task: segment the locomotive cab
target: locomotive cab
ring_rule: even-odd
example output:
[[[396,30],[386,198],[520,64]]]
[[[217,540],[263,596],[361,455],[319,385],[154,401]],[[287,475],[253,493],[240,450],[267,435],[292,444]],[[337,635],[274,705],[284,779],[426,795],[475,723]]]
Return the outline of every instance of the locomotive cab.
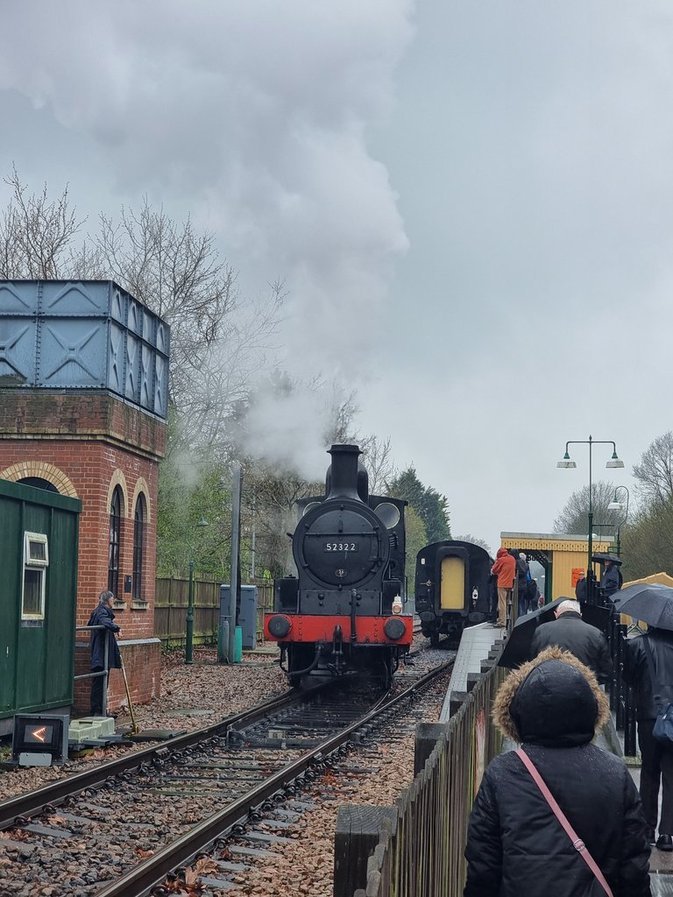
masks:
[[[402,654],[408,651],[413,632],[412,616],[394,612],[404,605],[404,501],[369,495],[366,471],[359,461],[360,449],[354,445],[333,445],[329,452],[332,458],[326,479],[326,495],[319,499],[307,499],[300,503],[301,516],[292,538],[293,556],[298,571],[296,577],[285,577],[275,583],[275,613],[265,615],[265,634],[280,643],[281,658],[291,682],[297,684],[310,673],[336,676],[363,671],[377,672],[389,679]]]

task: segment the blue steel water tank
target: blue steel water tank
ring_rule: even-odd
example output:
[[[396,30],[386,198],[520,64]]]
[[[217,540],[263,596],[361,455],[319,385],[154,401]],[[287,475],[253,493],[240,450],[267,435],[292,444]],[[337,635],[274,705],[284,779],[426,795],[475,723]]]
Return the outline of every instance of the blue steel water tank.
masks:
[[[163,419],[167,414],[170,329],[166,323],[113,281],[0,280],[0,387],[60,389],[105,389]]]

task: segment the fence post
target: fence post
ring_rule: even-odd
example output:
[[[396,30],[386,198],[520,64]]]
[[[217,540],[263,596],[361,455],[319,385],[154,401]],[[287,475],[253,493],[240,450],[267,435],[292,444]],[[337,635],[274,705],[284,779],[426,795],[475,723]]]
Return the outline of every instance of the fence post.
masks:
[[[414,756],[414,776],[415,778],[424,767],[436,744],[445,731],[445,724],[435,723],[420,723],[416,725]]]
[[[350,806],[339,807],[335,832],[334,853],[334,880],[333,897],[352,897],[357,888],[366,888],[367,868],[368,860],[378,844],[384,827],[390,832],[394,831],[397,821],[397,809],[393,807],[359,806]]]

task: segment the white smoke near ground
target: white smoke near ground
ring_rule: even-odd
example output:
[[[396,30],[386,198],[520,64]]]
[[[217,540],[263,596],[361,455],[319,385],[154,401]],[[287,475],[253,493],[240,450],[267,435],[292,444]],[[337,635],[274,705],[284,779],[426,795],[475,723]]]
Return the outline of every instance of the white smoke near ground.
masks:
[[[32,0],[10,0],[3,5],[3,26],[0,36],[0,113],[3,93],[18,92],[59,127],[82,137],[82,155],[63,171],[76,189],[78,166],[96,166],[94,176],[106,181],[109,192],[136,203],[141,195],[194,215],[194,221],[215,231],[231,264],[241,272],[240,287],[259,297],[271,281],[283,280],[287,296],[283,318],[281,364],[293,377],[307,381],[318,375],[354,386],[366,376],[372,341],[385,306],[392,263],[408,245],[386,168],[371,155],[367,143],[368,128],[383,121],[394,101],[394,71],[412,36],[413,0],[342,0],[338,4],[305,0],[198,0],[189,4],[178,0],[118,0],[106,4],[77,0],[48,4]],[[283,444],[290,452],[322,431],[323,408],[309,388],[280,402],[257,401],[248,425],[262,454]]]

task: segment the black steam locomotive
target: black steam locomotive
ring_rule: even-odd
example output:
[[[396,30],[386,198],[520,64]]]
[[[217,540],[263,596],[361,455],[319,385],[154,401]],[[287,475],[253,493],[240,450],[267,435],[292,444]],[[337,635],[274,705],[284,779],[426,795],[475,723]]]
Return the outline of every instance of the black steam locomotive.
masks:
[[[420,618],[423,635],[431,639],[431,645],[437,646],[441,634],[448,635],[450,641],[457,643],[466,625],[484,622],[489,616],[494,595],[495,584],[490,572],[493,561],[485,549],[473,543],[453,540],[445,540],[425,546],[417,555],[415,579],[416,611]]]
[[[355,445],[333,445],[329,452],[332,460],[327,473],[325,495],[299,503],[300,518],[292,538],[293,554],[298,574],[275,582],[275,611],[265,616],[265,636],[280,643],[282,664],[293,686],[312,673],[335,676],[358,671],[372,672],[389,681],[402,655],[408,651],[413,635],[412,615],[402,613],[405,598],[404,561],[405,552],[404,501],[368,494],[368,473],[359,461],[360,449]]]

